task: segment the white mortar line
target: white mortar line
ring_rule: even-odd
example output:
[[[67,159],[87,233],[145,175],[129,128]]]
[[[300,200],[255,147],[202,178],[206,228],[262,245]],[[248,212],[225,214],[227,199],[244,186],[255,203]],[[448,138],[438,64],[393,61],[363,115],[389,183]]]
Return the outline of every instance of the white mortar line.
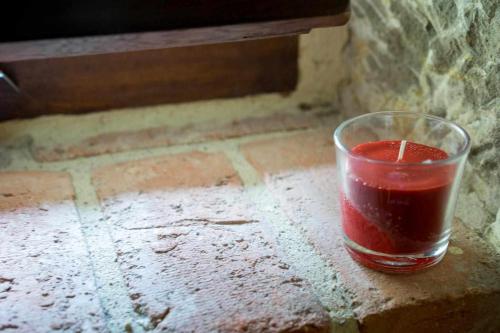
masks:
[[[305,132],[314,131],[321,127],[316,128],[302,129],[275,132],[255,134],[215,141],[207,141],[199,143],[195,143],[139,149],[121,152],[109,153],[86,157],[80,157],[75,159],[50,162],[39,162],[34,160],[26,150],[19,150],[12,158],[12,163],[1,170],[35,170],[58,171],[68,171],[72,169],[76,169],[87,168],[88,170],[105,165],[131,161],[154,157],[183,153],[194,151],[217,152],[223,152],[228,146],[242,144],[252,141],[263,139],[281,138]]]
[[[83,167],[70,170],[76,195],[76,204],[83,233],[85,237],[92,265],[98,295],[107,320],[108,329],[112,332],[123,332],[130,328],[135,332],[144,332],[138,324],[140,320],[139,316],[134,310],[124,281],[122,272],[117,262],[116,250],[107,223],[103,217],[94,189],[92,185],[89,172]]]
[[[239,174],[252,200],[256,203],[258,207],[264,210],[267,218],[275,232],[274,233],[277,238],[279,247],[286,260],[300,276],[308,280],[320,302],[328,311],[332,320],[332,333],[359,333],[357,322],[352,311],[352,297],[349,292],[345,290],[336,272],[316,251],[297,227],[292,224],[286,214],[282,211],[278,202],[262,182],[255,168],[249,164],[239,149],[238,144],[233,143],[225,152],[235,169]]]

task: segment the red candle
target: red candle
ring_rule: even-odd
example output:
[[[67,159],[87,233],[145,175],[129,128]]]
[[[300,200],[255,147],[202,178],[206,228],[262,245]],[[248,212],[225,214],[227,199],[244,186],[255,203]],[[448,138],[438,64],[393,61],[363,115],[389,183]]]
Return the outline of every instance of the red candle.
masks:
[[[334,133],[335,144],[345,246],[352,258],[364,265],[383,272],[400,273],[419,271],[437,264],[445,255],[448,244],[460,180],[470,146],[470,138],[463,128],[447,120],[421,113],[389,111],[363,114],[340,123]],[[409,137],[416,142],[407,142]]]
[[[437,148],[411,142],[407,142],[402,158],[398,159],[400,152],[401,141],[378,141],[360,144],[352,148],[353,157],[348,160],[349,170],[346,187],[348,193],[342,193],[343,230],[348,238],[369,250],[389,254],[407,254],[422,253],[436,244],[443,236],[447,204],[453,183],[454,167],[449,165],[435,166],[427,169],[420,164],[407,164],[448,159],[447,153]],[[396,167],[391,163],[368,163],[363,158],[386,162],[396,162]]]

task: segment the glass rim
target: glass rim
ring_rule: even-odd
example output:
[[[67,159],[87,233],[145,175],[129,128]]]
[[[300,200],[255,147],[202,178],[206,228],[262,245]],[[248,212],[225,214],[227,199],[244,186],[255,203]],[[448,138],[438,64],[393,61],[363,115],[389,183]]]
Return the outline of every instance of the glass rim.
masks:
[[[471,147],[471,140],[469,135],[465,129],[459,125],[449,120],[436,116],[417,112],[397,111],[381,111],[377,112],[369,112],[343,121],[334,131],[333,136],[335,146],[351,157],[370,163],[387,165],[408,166],[431,166],[451,164],[467,155]],[[351,149],[348,148],[340,138],[340,134],[345,127],[360,119],[375,116],[382,116],[384,115],[410,116],[418,118],[424,118],[436,120],[445,123],[452,128],[461,134],[465,141],[465,145],[461,150],[445,159],[441,160],[434,160],[425,163],[421,162],[406,162],[386,161],[378,160],[369,158],[353,153]]]

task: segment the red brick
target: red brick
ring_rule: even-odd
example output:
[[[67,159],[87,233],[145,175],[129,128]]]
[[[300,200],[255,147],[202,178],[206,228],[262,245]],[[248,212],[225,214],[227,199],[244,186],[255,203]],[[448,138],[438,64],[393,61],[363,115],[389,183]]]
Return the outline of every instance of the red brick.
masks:
[[[340,213],[337,190],[335,164],[323,164],[326,151],[333,155],[333,147],[318,149],[318,139],[311,139],[316,136],[324,136],[326,141],[326,134],[313,134],[309,133],[272,141],[262,141],[245,145],[241,148],[246,157],[260,172],[268,187],[277,199],[291,221],[302,229],[309,240],[329,263],[339,272],[341,280],[354,295],[354,312],[360,323],[360,332],[500,332],[500,317],[497,312],[500,307],[500,277],[497,256],[459,222],[455,222],[451,245],[464,250],[462,255],[447,254],[439,265],[422,273],[404,276],[383,274],[361,267],[352,261],[343,247],[340,226]]]
[[[332,142],[333,131],[330,129],[321,129],[323,130],[312,131],[304,134],[294,135],[288,138],[262,140],[244,145],[244,150],[247,160],[262,174],[272,174],[287,170],[300,169],[307,169],[311,167],[322,165],[326,165],[334,163],[335,158]]]
[[[2,237],[0,244],[0,331],[15,332],[46,332],[60,330],[76,332],[104,331],[106,329],[96,293],[91,269],[84,240],[80,230],[78,216],[72,199],[74,195],[70,177],[67,173],[45,172],[0,172],[0,233]]]
[[[4,172],[0,173],[0,210],[11,209],[18,207],[37,205],[46,202],[60,201],[73,199],[74,195],[73,188],[71,184],[71,180],[69,175],[64,173],[50,172],[37,172],[22,171],[18,172]]]
[[[121,163],[104,166],[94,171],[93,178],[99,197],[104,198],[132,191],[151,191],[156,189],[206,187],[212,185],[237,185],[241,183],[237,174],[231,166],[227,158],[222,154],[210,154],[199,152],[181,154]]]
[[[33,152],[35,159],[46,162],[63,160],[109,153],[113,153],[135,149],[148,148],[201,142],[211,140],[218,140],[244,136],[251,134],[256,134],[277,131],[302,129],[332,123],[335,117],[334,113],[329,112],[325,113],[311,112],[310,113],[290,114],[282,113],[264,117],[251,117],[234,121],[228,124],[214,123],[190,124],[180,128],[176,128],[165,126],[134,131],[112,132],[89,137],[78,142],[69,144],[63,143],[51,146],[35,145]]]
[[[330,319],[313,294],[309,285],[293,272],[289,265],[280,259],[275,242],[264,218],[248,198],[228,160],[222,155],[195,152],[127,163],[95,171],[94,179],[115,241],[120,265],[136,311],[149,319],[148,326],[156,331],[197,332],[329,332]],[[123,172],[129,168],[138,170],[142,178],[138,182],[135,174]],[[122,183],[119,189],[112,184],[118,179]]]

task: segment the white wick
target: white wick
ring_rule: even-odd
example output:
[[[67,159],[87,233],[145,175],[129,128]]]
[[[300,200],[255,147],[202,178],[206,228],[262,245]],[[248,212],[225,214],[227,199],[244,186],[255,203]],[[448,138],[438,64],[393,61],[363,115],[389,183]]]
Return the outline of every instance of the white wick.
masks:
[[[406,140],[402,140],[400,145],[398,157],[396,162],[398,162],[402,160],[405,150],[407,142]]]

